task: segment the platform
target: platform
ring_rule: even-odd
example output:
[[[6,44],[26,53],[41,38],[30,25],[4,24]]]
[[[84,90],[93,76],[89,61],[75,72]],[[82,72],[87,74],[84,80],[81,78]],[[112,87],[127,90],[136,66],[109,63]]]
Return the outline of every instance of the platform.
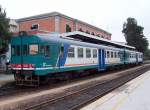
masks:
[[[85,107],[81,108],[81,110],[150,110],[150,77],[150,71],[149,71],[144,74],[143,74],[135,79],[116,89],[110,93],[106,95],[94,102],[90,104]]]

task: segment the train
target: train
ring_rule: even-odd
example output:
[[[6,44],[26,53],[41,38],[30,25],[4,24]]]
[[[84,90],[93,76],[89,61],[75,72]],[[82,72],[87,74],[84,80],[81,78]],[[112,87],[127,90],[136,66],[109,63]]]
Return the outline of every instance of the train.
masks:
[[[76,31],[74,32],[65,33],[61,34],[57,33],[46,34],[38,33],[34,35],[22,34],[18,36],[11,39],[11,58],[10,62],[13,75],[14,73],[15,80],[17,85],[38,85],[48,77],[56,76],[60,76],[65,73],[65,75],[70,73],[77,74],[78,72],[91,71],[89,70],[103,71],[108,69],[125,65],[135,65],[139,64],[143,62],[143,53],[137,51],[134,47],[107,40],[102,38],[98,38],[97,36],[91,35],[81,32]]]

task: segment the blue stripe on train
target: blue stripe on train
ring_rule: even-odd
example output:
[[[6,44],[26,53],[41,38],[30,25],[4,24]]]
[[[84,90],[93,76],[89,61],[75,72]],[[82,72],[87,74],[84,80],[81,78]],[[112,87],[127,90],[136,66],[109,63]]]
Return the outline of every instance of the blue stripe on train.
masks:
[[[65,44],[63,45],[64,49],[63,54],[59,56],[58,67],[63,66],[64,66],[65,63],[67,58],[68,50],[70,46],[71,45]]]

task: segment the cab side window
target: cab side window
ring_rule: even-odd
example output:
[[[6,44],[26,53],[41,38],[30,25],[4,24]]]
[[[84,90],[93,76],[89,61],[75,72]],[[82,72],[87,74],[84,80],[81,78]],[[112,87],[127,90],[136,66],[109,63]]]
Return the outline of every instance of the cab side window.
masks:
[[[14,56],[15,54],[15,46],[12,45],[11,48],[11,55]]]
[[[40,52],[43,56],[45,52],[45,47],[44,46],[40,46]]]
[[[11,48],[11,52],[12,56],[20,56],[20,46],[18,45],[12,45]]]
[[[46,57],[50,57],[50,46],[48,45],[43,45],[41,46],[40,47],[40,53]]]
[[[23,55],[28,55],[28,45],[23,45]]]
[[[20,46],[18,44],[16,47],[16,55],[19,56],[20,56]]]
[[[46,57],[50,57],[50,46],[48,45],[46,46],[45,47],[45,55]]]

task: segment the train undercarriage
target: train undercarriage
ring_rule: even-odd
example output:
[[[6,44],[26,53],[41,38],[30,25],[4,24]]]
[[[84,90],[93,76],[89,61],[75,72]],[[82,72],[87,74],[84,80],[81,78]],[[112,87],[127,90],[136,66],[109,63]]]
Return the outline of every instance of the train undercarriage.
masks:
[[[72,71],[57,73],[52,73],[47,75],[41,76],[35,75],[33,70],[12,70],[13,75],[14,73],[15,82],[16,80],[16,85],[23,86],[40,86],[41,84],[45,84],[51,82],[63,80],[66,80],[74,78],[80,77],[91,74],[98,73],[98,70],[96,69],[88,69],[88,70]],[[129,65],[125,65],[111,66],[106,68],[107,71],[119,69],[127,67],[132,67],[137,65],[135,64],[127,64]]]

